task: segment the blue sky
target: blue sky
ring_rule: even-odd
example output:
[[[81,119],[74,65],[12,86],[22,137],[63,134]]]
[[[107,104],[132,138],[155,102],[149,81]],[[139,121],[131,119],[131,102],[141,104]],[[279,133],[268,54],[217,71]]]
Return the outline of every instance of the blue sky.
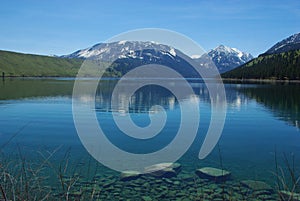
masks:
[[[279,0],[254,0],[250,1],[234,0],[223,1],[211,0],[178,1],[160,0],[144,1],[140,0],[122,1],[113,0],[103,1],[80,1],[74,0],[70,1],[56,0],[47,1],[37,0],[24,0],[16,1],[1,1],[0,12],[0,49],[27,53],[42,54],[46,55],[53,54],[59,55],[68,54],[76,50],[88,47],[100,42],[104,41],[117,34],[134,29],[145,28],[160,28],[169,29],[183,34],[194,40],[207,51],[221,44],[236,48],[257,55],[265,51],[275,43],[295,33],[300,32],[300,0]]]

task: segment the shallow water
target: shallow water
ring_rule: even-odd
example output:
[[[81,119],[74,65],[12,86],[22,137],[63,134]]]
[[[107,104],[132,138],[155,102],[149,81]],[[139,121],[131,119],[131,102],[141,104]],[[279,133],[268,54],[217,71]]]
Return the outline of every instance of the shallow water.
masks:
[[[227,183],[230,189],[238,189],[239,181],[247,179],[263,181],[272,186],[275,192],[264,200],[275,199],[278,172],[276,166],[286,175],[286,182],[290,183],[288,168],[290,164],[296,177],[300,170],[300,134],[299,130],[300,108],[300,85],[290,84],[225,84],[227,100],[227,116],[223,132],[218,144],[210,155],[202,161],[198,157],[198,153],[207,130],[211,114],[209,96],[204,83],[200,80],[190,80],[191,84],[200,101],[200,120],[198,134],[190,149],[177,162],[182,165],[182,169],[178,176],[169,180],[158,178],[144,177],[128,182],[119,181],[119,173],[103,166],[91,157],[82,145],[75,128],[72,115],[72,99],[73,79],[6,79],[0,83],[0,143],[2,163],[9,160],[18,161],[21,157],[33,163],[42,163],[49,154],[54,153],[50,160],[53,169],[68,161],[68,167],[64,173],[66,177],[79,173],[80,177],[73,189],[76,193],[80,187],[86,187],[95,183],[84,181],[97,180],[98,198],[116,200],[125,198],[147,196],[157,200],[180,198],[194,199],[198,198],[215,199],[214,193],[209,193],[209,188],[216,192],[222,188],[213,182],[199,179],[195,173],[195,169],[208,166],[230,170],[232,177]],[[112,90],[117,80],[105,80],[100,83],[101,87],[97,92],[96,111],[97,117],[108,139],[123,150],[139,154],[152,152],[162,148],[172,141],[177,131],[180,120],[180,108],[176,99],[169,91],[157,86],[145,87],[137,91],[131,100],[128,112],[135,123],[140,126],[147,126],[150,122],[148,111],[153,109],[152,105],[161,105],[165,110],[168,118],[165,127],[160,134],[151,140],[136,140],[125,135],[118,129],[112,118],[110,101]],[[53,186],[53,192],[60,191],[57,186],[57,172],[47,169],[43,174],[52,176],[44,181],[44,185]],[[238,192],[235,196],[238,201],[244,193]]]

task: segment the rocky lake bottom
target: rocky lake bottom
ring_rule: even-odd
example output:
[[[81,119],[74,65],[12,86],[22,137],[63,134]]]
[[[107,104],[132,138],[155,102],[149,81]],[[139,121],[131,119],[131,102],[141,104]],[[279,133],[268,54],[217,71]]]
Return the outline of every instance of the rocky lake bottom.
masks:
[[[91,200],[142,200],[146,201],[157,200],[208,200],[234,200],[238,201],[243,200],[251,201],[258,200],[266,201],[277,200],[281,200],[278,192],[265,182],[252,180],[244,180],[240,181],[230,178],[230,172],[221,173],[215,172],[221,169],[213,169],[202,175],[197,173],[200,169],[193,173],[178,169],[176,174],[169,171],[165,171],[158,175],[153,175],[153,173],[142,175],[138,175],[135,173],[130,173],[118,175],[113,175],[109,174],[105,175],[95,175],[92,180],[87,181],[79,177],[76,180],[67,196],[72,200],[82,200],[83,198]],[[56,194],[58,199],[63,199],[67,194]],[[73,178],[65,178],[66,183],[71,182]],[[51,189],[55,191],[57,189]]]

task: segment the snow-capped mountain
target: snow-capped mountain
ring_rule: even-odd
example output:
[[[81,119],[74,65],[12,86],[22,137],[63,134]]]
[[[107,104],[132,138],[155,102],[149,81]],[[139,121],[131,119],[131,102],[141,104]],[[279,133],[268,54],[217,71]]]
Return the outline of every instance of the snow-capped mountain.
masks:
[[[149,64],[158,64],[168,66],[172,68],[185,77],[197,77],[199,76],[196,71],[190,64],[187,59],[193,60],[191,58],[184,54],[180,51],[170,46],[165,45],[152,42],[130,41],[117,41],[119,42],[105,43],[100,43],[95,45],[90,48],[79,50],[69,55],[65,55],[61,57],[68,58],[77,58],[95,60],[103,62],[112,62],[110,72],[114,76],[120,76],[126,73],[130,70],[138,66]]]
[[[143,59],[142,55],[144,50],[150,50],[150,49],[159,51],[164,53],[172,57],[176,57],[176,52],[179,51],[171,47],[166,45],[160,44],[153,42],[130,41],[118,41],[120,42],[104,43],[100,43],[95,45],[90,48],[82,49],[84,50],[79,50],[69,55],[67,55],[61,57],[72,58],[93,59],[97,59],[103,61],[113,61],[117,59],[132,58],[136,58]],[[146,55],[150,56],[149,53]],[[156,55],[151,55],[154,57]]]
[[[263,54],[276,54],[289,51],[292,50],[300,49],[300,33],[297,33],[277,43]]]
[[[213,62],[214,62],[220,73],[222,73],[233,69],[253,59],[253,57],[251,54],[243,52],[235,48],[225,47],[227,46],[221,45],[213,49],[207,53],[211,58]]]

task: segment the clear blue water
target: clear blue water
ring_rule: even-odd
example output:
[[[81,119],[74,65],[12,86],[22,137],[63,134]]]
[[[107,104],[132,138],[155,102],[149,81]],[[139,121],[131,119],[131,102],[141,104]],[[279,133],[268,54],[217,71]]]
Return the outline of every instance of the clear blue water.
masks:
[[[184,172],[192,173],[198,168],[207,166],[218,167],[222,166],[231,172],[234,180],[253,179],[264,181],[275,187],[275,153],[278,159],[278,164],[285,172],[287,168],[284,160],[284,153],[291,163],[294,156],[294,169],[297,174],[300,169],[300,133],[299,129],[300,109],[300,85],[284,84],[225,84],[228,107],[226,121],[222,135],[218,145],[210,155],[204,160],[198,159],[198,153],[209,124],[210,116],[210,105],[205,86],[202,82],[193,80],[193,87],[200,100],[200,128],[196,139],[188,151],[178,162],[182,164]],[[93,160],[82,145],[77,134],[72,117],[72,94],[73,80],[65,79],[9,79],[0,83],[0,144],[1,152],[18,157],[19,152],[17,146],[28,160],[34,160],[40,157],[42,153],[52,152],[55,148],[60,148],[51,159],[55,163],[61,161],[68,150],[73,165],[87,166],[88,161],[92,161],[92,169],[98,168],[102,174],[119,174],[110,170]],[[97,95],[102,98],[96,104],[97,116],[103,127],[108,132],[107,137],[116,145],[129,152],[144,153],[152,152],[165,146],[172,139],[177,130],[180,119],[180,110],[177,102],[169,91],[154,86],[143,88],[136,93],[136,104],[131,105],[131,117],[137,125],[144,126],[149,125],[149,117],[147,112],[152,105],[161,105],[166,109],[168,117],[166,127],[159,136],[152,140],[146,140],[137,144],[135,140],[129,139],[124,135],[117,135],[119,131],[113,121],[110,110],[110,94],[116,80],[108,80],[101,83],[105,90],[100,91]]]

